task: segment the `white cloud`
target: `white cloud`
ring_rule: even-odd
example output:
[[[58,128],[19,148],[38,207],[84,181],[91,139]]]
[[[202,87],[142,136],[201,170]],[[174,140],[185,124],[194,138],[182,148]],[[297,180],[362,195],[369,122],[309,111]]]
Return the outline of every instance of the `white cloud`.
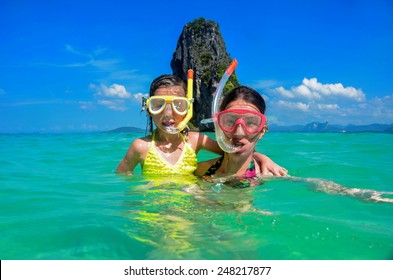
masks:
[[[78,104],[79,102],[79,107],[84,110],[91,110],[95,108],[93,102],[85,101],[79,101]]]
[[[107,86],[103,84],[98,85],[90,84],[89,88],[95,91],[94,95],[97,100],[97,104],[105,106],[112,110],[123,111],[127,110],[128,106],[127,107],[127,102],[131,102],[141,104],[142,97],[148,97],[148,94],[139,93],[133,94],[129,93],[123,85],[115,84],[110,85],[112,86]],[[93,107],[92,104],[84,103],[80,102],[81,108],[84,109],[90,109]]]
[[[314,121],[323,122],[327,121],[332,124],[359,124],[382,123],[393,123],[393,95],[389,95],[384,97],[378,97],[367,100],[366,95],[362,90],[349,86],[345,87],[342,83],[328,84],[322,84],[315,78],[308,79],[304,78],[301,84],[287,89],[281,86],[274,89],[268,89],[264,91],[270,95],[266,100],[267,104],[267,114],[271,122],[282,125],[299,124],[303,124]]]
[[[71,53],[76,55],[80,55],[85,56],[85,55],[78,51],[72,46],[68,44],[66,44],[65,47],[66,51],[70,52]]]
[[[389,95],[381,98],[380,97],[376,97],[367,102],[363,103],[359,108],[360,113],[371,119],[380,118],[390,119],[390,122],[393,122],[393,94]]]
[[[82,58],[84,60],[81,62],[77,62],[73,63],[56,65],[52,64],[46,64],[48,65],[60,67],[78,68],[82,67],[91,66],[106,71],[112,71],[116,70],[116,66],[122,62],[121,60],[117,59],[113,59],[109,58],[105,59],[102,58],[98,59],[97,56],[103,55],[108,50],[105,48],[99,48],[90,52],[83,52],[78,50],[74,47],[68,44],[65,45],[65,50],[70,53],[74,55]]]
[[[331,84],[323,84],[318,82],[317,78],[312,78],[310,79],[304,78],[301,85],[293,87],[289,90],[287,90],[282,87],[277,88],[276,90],[282,97],[295,99],[306,100],[311,100],[334,99],[348,99],[360,102],[365,100],[365,95],[361,89],[357,89],[353,87],[344,87],[341,83]]]
[[[278,88],[276,88],[277,94],[278,92],[281,96],[282,94],[282,97],[289,98],[294,98],[295,96],[293,92],[285,89],[286,88],[280,87]]]
[[[110,109],[117,111],[126,111],[127,109],[126,105],[124,104],[124,100],[98,100],[98,104],[108,107]]]
[[[10,103],[2,103],[1,105],[8,107],[21,107],[26,106],[45,105],[66,104],[73,104],[74,102],[75,101],[65,100],[30,100],[26,101],[21,101]]]
[[[91,83],[90,88],[95,90],[97,95],[106,97],[115,98],[126,99],[131,97],[131,94],[126,90],[125,86],[117,84],[114,84],[110,86],[109,87],[103,84],[97,86]]]
[[[277,102],[277,105],[284,108],[299,110],[305,112],[307,112],[309,109],[309,104],[307,104],[300,102],[293,102],[280,100],[280,101]]]
[[[317,104],[317,107],[321,110],[336,110],[340,108],[340,106],[336,104]]]
[[[138,102],[142,102],[142,99],[143,97],[148,98],[149,96],[149,94],[147,93],[145,94],[141,93],[137,93],[133,95],[133,98]]]

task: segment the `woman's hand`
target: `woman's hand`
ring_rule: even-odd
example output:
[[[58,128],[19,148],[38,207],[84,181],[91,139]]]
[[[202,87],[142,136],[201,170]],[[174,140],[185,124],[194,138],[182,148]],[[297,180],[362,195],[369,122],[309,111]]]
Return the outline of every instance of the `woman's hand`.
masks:
[[[260,167],[260,174],[263,175],[285,176],[287,175],[288,171],[288,170],[284,168],[277,164],[268,157],[265,155],[258,153],[254,153],[253,158],[259,163]]]

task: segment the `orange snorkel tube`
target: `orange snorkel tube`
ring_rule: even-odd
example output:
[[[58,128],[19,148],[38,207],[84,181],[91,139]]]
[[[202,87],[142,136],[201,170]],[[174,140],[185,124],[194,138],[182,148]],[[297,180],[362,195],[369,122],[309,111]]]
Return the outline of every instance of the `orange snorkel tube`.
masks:
[[[189,69],[187,73],[187,96],[186,96],[190,103],[187,113],[185,117],[178,125],[179,132],[185,129],[188,123],[192,117],[193,113],[193,85],[194,71],[191,69]]]

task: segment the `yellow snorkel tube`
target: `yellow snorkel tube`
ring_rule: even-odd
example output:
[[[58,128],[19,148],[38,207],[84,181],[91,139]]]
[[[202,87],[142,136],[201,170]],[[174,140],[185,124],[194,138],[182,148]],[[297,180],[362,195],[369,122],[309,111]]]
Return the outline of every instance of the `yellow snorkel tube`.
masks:
[[[193,85],[194,71],[191,69],[189,69],[187,73],[187,96],[186,96],[190,103],[187,113],[185,117],[178,125],[178,130],[181,131],[185,129],[187,125],[188,121],[189,122],[193,115],[193,100],[194,102],[193,95]]]

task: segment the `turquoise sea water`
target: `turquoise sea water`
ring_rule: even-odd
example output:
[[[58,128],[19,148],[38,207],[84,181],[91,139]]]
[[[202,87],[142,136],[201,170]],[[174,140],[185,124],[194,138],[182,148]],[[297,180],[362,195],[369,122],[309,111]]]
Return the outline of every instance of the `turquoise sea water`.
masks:
[[[288,169],[292,177],[261,180],[256,187],[237,189],[200,181],[193,177],[160,178],[128,177],[115,174],[115,168],[130,144],[139,134],[109,134],[105,133],[50,135],[0,135],[0,218],[0,259],[7,259],[186,259],[271,259],[283,260],[356,259],[393,259],[393,134],[331,134],[269,133],[259,142],[257,149]],[[201,152],[198,159],[208,159],[214,155]]]

